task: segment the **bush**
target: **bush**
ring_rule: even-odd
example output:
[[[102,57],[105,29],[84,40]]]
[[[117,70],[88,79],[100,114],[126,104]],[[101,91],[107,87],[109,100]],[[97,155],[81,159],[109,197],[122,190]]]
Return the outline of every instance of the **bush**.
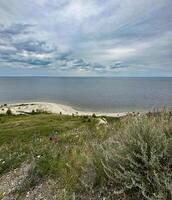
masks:
[[[93,118],[96,118],[96,114],[94,112],[92,115]]]
[[[117,137],[109,140],[103,145],[96,150],[98,150],[97,154],[99,158],[98,162],[101,163],[103,170],[108,181],[113,183],[115,192],[115,194],[132,195],[134,194],[141,197],[142,199],[153,200],[162,200],[171,199],[172,195],[172,141],[170,137],[166,135],[166,131],[162,123],[163,119],[152,119],[145,117],[141,117],[130,121]]]
[[[8,115],[12,115],[12,112],[9,108],[6,113]]]

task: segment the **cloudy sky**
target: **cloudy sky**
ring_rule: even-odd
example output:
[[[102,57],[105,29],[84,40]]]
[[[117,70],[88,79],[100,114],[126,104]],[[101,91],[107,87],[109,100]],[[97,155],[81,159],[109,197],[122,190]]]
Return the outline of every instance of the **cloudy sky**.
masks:
[[[23,0],[0,0],[0,76],[99,76],[172,76],[172,0]]]

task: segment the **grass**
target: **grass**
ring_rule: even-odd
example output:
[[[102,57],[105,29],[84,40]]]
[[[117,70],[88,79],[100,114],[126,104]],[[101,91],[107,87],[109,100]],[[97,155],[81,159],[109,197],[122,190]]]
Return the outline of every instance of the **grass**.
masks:
[[[36,114],[32,115],[23,115],[19,116],[9,115],[4,115],[0,116],[0,176],[15,168],[20,166],[24,162],[34,162],[34,165],[29,176],[23,186],[18,192],[20,193],[24,193],[32,188],[40,182],[49,179],[60,180],[60,187],[67,190],[67,192],[73,192],[77,187],[79,178],[82,173],[82,167],[86,165],[87,157],[91,154],[90,149],[90,142],[96,138],[101,140],[102,136],[97,132],[97,121],[95,117],[81,116],[69,116],[54,114],[48,114],[44,113]],[[57,144],[52,144],[49,139],[49,136],[54,129],[58,132],[58,140]]]
[[[48,182],[47,193],[55,195],[58,200],[76,199],[97,199],[101,198],[112,199],[134,199],[163,200],[171,198],[172,170],[172,150],[171,146],[172,132],[168,124],[169,117],[167,114],[157,117],[145,117],[147,116],[135,117],[130,116],[123,118],[104,117],[109,126],[98,125],[98,121],[96,116],[69,116],[53,114],[40,113],[38,114],[34,113],[34,115],[19,116],[7,115],[0,116],[0,176],[15,168],[20,166],[23,162],[33,163],[26,179],[20,187],[14,190],[19,199],[23,199],[27,192],[33,189],[41,183]],[[58,131],[58,142],[54,144],[49,140],[49,135],[54,130]]]
[[[58,140],[59,138],[58,146],[60,147],[66,139],[70,140],[70,137],[73,138],[71,131],[78,129],[78,130],[87,128],[91,127],[94,123],[94,121],[87,123],[85,122],[83,123],[81,118],[77,117],[63,116],[59,115],[43,114],[27,116],[4,116],[6,115],[0,117],[0,147],[1,159],[2,160],[0,167],[0,173],[3,173],[5,169],[6,171],[12,167],[14,167],[29,157],[36,156],[48,152],[45,150],[50,149],[51,144],[48,137],[52,131],[52,130],[56,130],[58,133]],[[15,166],[11,163],[14,162]]]

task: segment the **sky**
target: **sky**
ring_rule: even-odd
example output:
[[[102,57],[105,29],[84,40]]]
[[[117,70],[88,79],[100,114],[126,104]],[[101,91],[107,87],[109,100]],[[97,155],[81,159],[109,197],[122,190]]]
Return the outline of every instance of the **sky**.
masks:
[[[0,0],[0,76],[132,76],[136,77],[155,76],[172,76],[172,0],[23,0]]]

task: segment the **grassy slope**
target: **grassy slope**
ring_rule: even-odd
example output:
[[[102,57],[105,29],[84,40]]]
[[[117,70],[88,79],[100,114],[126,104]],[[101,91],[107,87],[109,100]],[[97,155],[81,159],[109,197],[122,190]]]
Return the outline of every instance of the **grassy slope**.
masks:
[[[61,187],[71,191],[75,190],[78,180],[87,161],[86,158],[92,155],[90,143],[94,140],[101,141],[107,138],[111,133],[111,131],[107,132],[103,127],[97,129],[96,125],[97,123],[95,117],[80,117],[66,116],[54,114],[35,114],[37,115],[19,116],[0,116],[0,176],[5,173],[21,165],[25,161],[34,163],[34,168],[31,172],[30,177],[30,181],[19,191],[23,193],[30,189],[41,181],[51,178],[60,180]],[[49,136],[53,129],[58,132],[58,143],[54,146],[49,140]],[[111,118],[107,118],[107,119],[111,125],[118,122],[118,120]]]
[[[27,192],[31,190],[41,183],[48,183],[49,187],[46,187],[45,192],[54,195],[58,194],[58,198],[47,198],[50,199],[67,200],[74,199],[73,194],[76,193],[76,200],[97,199],[101,199],[105,196],[107,200],[113,199],[132,200],[136,199],[161,200],[172,199],[172,191],[171,187],[172,183],[172,129],[170,119],[167,113],[162,114],[162,116],[152,117],[141,116],[141,117],[129,117],[118,119],[107,117],[108,127],[104,126],[98,126],[98,120],[94,117],[67,116],[51,114],[39,114],[24,116],[0,116],[0,177],[6,173],[26,162],[33,164],[27,178],[19,188],[15,192],[19,199],[23,199]],[[54,146],[49,140],[49,136],[53,129],[58,131],[58,142]]]

